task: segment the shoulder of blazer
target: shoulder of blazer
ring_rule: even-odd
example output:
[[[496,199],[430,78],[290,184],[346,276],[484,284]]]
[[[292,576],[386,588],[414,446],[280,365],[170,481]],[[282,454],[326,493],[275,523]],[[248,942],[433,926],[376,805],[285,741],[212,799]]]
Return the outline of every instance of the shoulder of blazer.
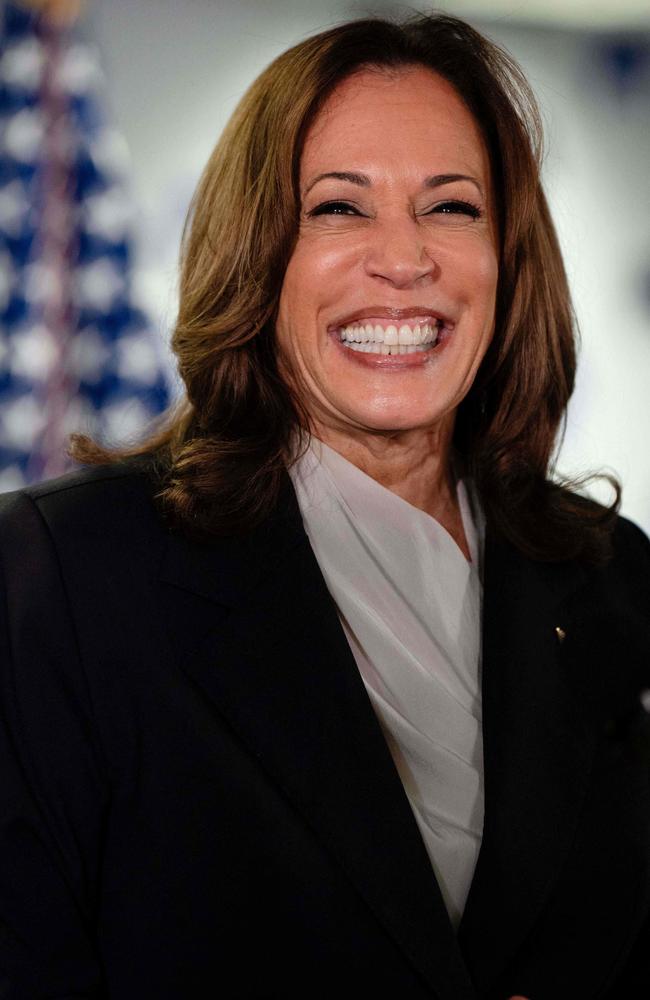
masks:
[[[604,564],[593,566],[573,560],[562,562],[540,562],[525,557],[509,543],[488,533],[486,547],[485,606],[484,624],[486,635],[499,645],[501,635],[508,631],[530,632],[533,622],[543,620],[545,633],[552,636],[558,654],[563,658],[577,658],[584,668],[585,686],[591,686],[596,677],[600,677],[606,688],[622,685],[637,693],[650,685],[650,539],[628,518],[618,517],[613,530],[611,556]]]
[[[590,665],[595,689],[600,688],[601,702],[609,718],[634,718],[640,711],[639,694],[650,686],[650,542],[642,530],[626,518],[619,518],[614,531],[612,557],[605,565],[591,569],[586,574],[584,584],[565,602],[564,611],[571,632],[561,647],[568,657],[580,650],[584,662]]]
[[[65,554],[67,563],[96,556],[118,566],[120,555],[132,563],[137,553],[151,576],[180,588],[227,604],[238,603],[271,567],[276,568],[293,547],[308,544],[296,498],[288,474],[284,478],[276,507],[262,523],[245,532],[199,540],[166,525],[154,500],[161,484],[146,461],[130,460],[122,463],[84,469],[44,483],[0,496],[0,552],[3,536],[10,536],[19,544],[38,547],[39,522],[57,552]]]
[[[632,639],[632,627],[638,625],[646,638],[650,624],[650,541],[641,529],[628,519],[619,516],[613,532],[611,557],[604,565],[585,568],[581,585],[567,603],[581,622],[595,622],[596,617],[600,617],[599,627],[595,631],[601,634],[608,629]]]
[[[589,607],[596,612],[600,608],[607,608],[625,618],[632,612],[650,621],[650,540],[640,528],[627,518],[619,516],[614,524],[610,557],[602,565],[590,565],[577,560],[546,562],[529,558],[518,551],[512,544],[490,530],[489,524],[486,539],[486,559],[485,586],[486,600],[491,604],[501,604],[501,590],[505,584],[512,591],[511,598],[519,596],[524,605],[533,585],[540,586],[550,602],[560,607],[566,604]]]
[[[613,556],[609,563],[603,567],[602,574],[613,580],[618,581],[627,588],[631,588],[637,600],[645,603],[646,609],[650,614],[650,539],[636,524],[624,517],[618,517],[613,536]]]
[[[0,548],[8,573],[14,557],[24,565],[27,552],[32,566],[56,553],[66,552],[70,559],[92,559],[98,542],[110,539],[117,552],[126,554],[136,550],[147,552],[150,560],[160,550],[167,532],[155,506],[156,484],[144,466],[132,462],[80,470],[53,480],[0,496]]]

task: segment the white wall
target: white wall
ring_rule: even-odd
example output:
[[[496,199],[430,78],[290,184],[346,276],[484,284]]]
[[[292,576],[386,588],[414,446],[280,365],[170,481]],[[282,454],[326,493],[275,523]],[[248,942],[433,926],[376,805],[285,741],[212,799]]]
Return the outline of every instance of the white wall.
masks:
[[[615,37],[611,29],[601,34],[519,23],[503,13],[498,20],[474,19],[474,23],[508,48],[522,64],[540,100],[547,125],[546,184],[564,250],[582,334],[581,366],[560,463],[560,471],[612,468],[624,483],[624,511],[650,531],[650,86],[650,57],[628,89],[619,87],[602,53]],[[276,54],[307,34],[350,16],[408,10],[396,4],[338,4],[322,0],[105,0],[91,8],[85,31],[100,44],[110,85],[113,113],[131,149],[134,192],[139,209],[139,292],[162,329],[170,328],[174,316],[177,249],[183,217],[195,182],[228,115],[251,80]],[[650,30],[635,32],[634,39],[650,53]]]

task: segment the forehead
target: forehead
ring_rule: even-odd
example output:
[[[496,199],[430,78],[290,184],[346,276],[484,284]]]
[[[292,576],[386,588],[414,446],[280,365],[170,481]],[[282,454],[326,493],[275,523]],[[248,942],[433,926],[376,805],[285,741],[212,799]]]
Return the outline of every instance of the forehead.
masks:
[[[427,68],[419,67],[363,69],[342,81],[327,98],[308,131],[301,156],[301,177],[306,175],[335,159],[339,165],[346,157],[355,157],[357,167],[364,161],[402,158],[405,162],[449,160],[445,169],[471,169],[487,178],[489,171],[487,152],[479,125],[456,90],[443,78]]]

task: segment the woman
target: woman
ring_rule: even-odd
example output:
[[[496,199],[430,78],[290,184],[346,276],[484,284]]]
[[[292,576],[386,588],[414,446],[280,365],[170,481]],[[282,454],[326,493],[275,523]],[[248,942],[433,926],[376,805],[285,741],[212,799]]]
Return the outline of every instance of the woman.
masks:
[[[159,436],[124,460],[80,439],[76,456],[99,467],[4,499],[0,535],[6,590],[3,631],[2,980],[6,997],[308,997],[340,995],[459,998],[640,996],[649,985],[650,821],[645,717],[637,695],[648,682],[650,546],[639,529],[547,478],[551,454],[575,375],[572,317],[560,255],[540,184],[537,121],[526,83],[507,56],[461,21],[439,15],[398,26],[382,20],[354,21],[305,41],[277,59],[246,94],[204,172],[184,245],[179,318],[174,341],[188,398]]]

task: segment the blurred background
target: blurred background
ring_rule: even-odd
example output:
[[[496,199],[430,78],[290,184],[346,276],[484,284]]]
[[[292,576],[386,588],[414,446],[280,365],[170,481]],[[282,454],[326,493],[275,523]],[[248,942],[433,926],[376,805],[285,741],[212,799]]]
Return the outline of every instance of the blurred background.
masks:
[[[193,187],[225,122],[249,83],[271,59],[302,37],[351,17],[432,10],[427,5],[289,0],[72,0],[8,2],[1,3],[0,68],[0,490],[64,471],[66,434],[75,429],[91,430],[110,441],[132,441],[179,389],[166,345],[176,310],[178,244]],[[464,17],[507,49],[519,60],[540,101],[546,128],[545,183],[564,252],[582,337],[579,374],[557,469],[567,475],[611,469],[623,482],[623,511],[650,532],[650,5],[647,0],[528,0],[524,3],[456,0],[435,7]],[[50,12],[34,19],[35,6]]]

